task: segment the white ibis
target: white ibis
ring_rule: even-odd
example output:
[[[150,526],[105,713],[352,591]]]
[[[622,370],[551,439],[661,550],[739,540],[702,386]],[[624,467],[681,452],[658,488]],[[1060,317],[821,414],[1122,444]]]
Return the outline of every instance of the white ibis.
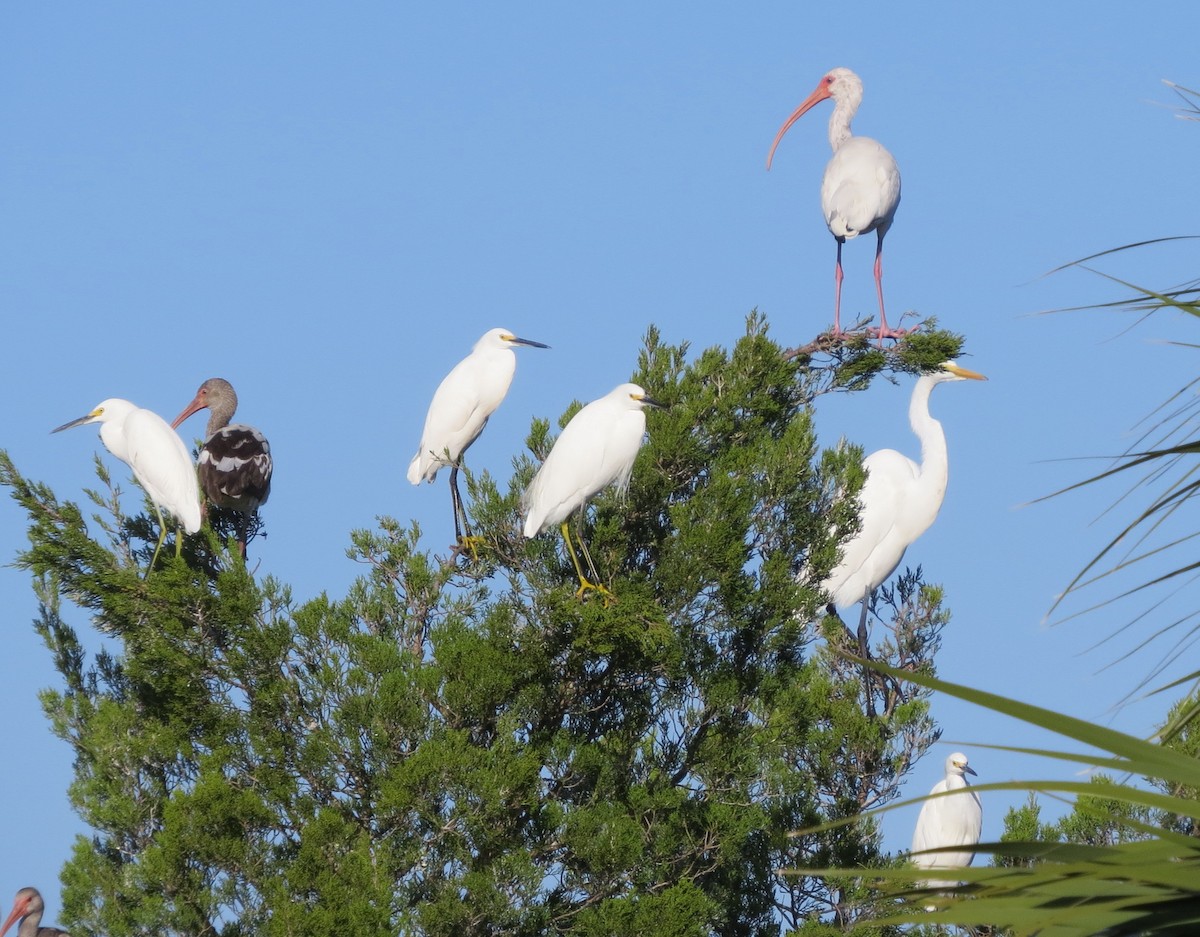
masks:
[[[562,431],[523,495],[522,506],[525,514],[524,537],[531,538],[552,526],[559,525],[580,582],[577,597],[581,598],[591,589],[608,598],[612,594],[602,585],[581,533],[578,537],[592,580],[586,578],[571,542],[567,519],[577,508],[582,511],[588,499],[614,483],[621,492],[627,488],[635,459],[643,441],[646,424],[644,406],[664,408],[662,404],[649,397],[639,384],[625,383],[579,410]]]
[[[472,351],[447,374],[436,390],[428,410],[419,446],[408,467],[407,478],[415,486],[423,480],[432,482],[442,467],[450,466],[450,483],[457,546],[473,547],[474,541],[457,484],[457,474],[463,455],[479,435],[508,392],[516,367],[515,347],[548,348],[546,344],[518,337],[504,328],[494,328],[485,333],[474,345]]]
[[[12,911],[0,929],[0,937],[7,933],[12,924],[20,918],[21,923],[18,928],[16,937],[70,937],[67,931],[53,927],[40,927],[39,925],[44,913],[44,901],[39,891],[32,887],[24,887],[17,892]]]
[[[841,255],[843,242],[872,231],[878,233],[874,269],[880,315],[879,340],[901,337],[906,330],[888,328],[884,310],[881,257],[883,240],[892,223],[900,200],[901,180],[897,163],[889,151],[874,139],[851,135],[851,122],[862,100],[863,88],[860,78],[848,68],[835,68],[826,74],[812,93],[788,118],[777,133],[766,162],[769,171],[775,150],[787,130],[817,102],[832,98],[836,104],[829,123],[829,138],[834,154],[826,166],[821,189],[821,203],[827,226],[837,241],[837,257],[835,271],[835,319],[833,334],[840,334],[840,302],[843,277]]]
[[[86,415],[56,428],[51,432],[56,433],[76,426],[99,422],[101,441],[113,455],[130,466],[136,479],[150,497],[159,520],[160,535],[149,566],[153,567],[166,536],[166,527],[162,513],[163,509],[173,516],[189,534],[198,532],[201,522],[201,509],[194,466],[184,442],[163,418],[126,400],[111,398],[102,402]],[[180,554],[182,543],[176,539],[176,556]]]
[[[269,442],[258,429],[244,424],[230,422],[237,408],[238,398],[231,384],[223,378],[210,378],[201,384],[194,398],[171,424],[176,429],[190,416],[201,409],[209,408],[210,414],[198,460],[200,486],[208,500],[219,507],[237,512],[241,515],[239,534],[239,548],[244,559],[250,521],[258,508],[268,500],[273,469]]]
[[[950,791],[961,791],[961,794],[926,800],[921,809],[914,832],[911,861],[921,869],[963,868],[970,865],[974,856],[974,848],[980,840],[982,825],[982,807],[977,793],[973,791],[965,775],[977,775],[969,766],[967,757],[962,752],[955,752],[948,757],[945,764],[945,777],[930,790],[930,797]],[[927,881],[926,885],[931,888],[945,888],[954,886],[953,882]],[[962,846],[963,850],[920,854],[926,850]]]
[[[922,461],[920,465],[893,449],[883,449],[870,454],[863,463],[866,476],[859,494],[860,528],[843,546],[841,560],[822,585],[834,606],[847,607],[861,601],[862,609],[858,633],[860,655],[867,656],[866,624],[871,595],[898,566],[907,548],[934,522],[940,509],[948,481],[948,459],[945,435],[940,423],[929,414],[929,398],[934,387],[943,382],[987,379],[948,360],[935,371],[919,377],[912,394],[909,411],[910,425],[921,443]]]

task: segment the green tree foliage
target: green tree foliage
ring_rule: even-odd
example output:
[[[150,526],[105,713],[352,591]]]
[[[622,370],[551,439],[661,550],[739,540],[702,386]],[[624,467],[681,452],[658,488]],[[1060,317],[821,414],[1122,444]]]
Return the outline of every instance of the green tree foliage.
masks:
[[[294,599],[286,585],[253,579],[240,559],[207,528],[145,575],[147,518],[123,513],[121,493],[102,472],[90,516],[0,460],[0,477],[29,515],[30,546],[17,560],[32,573],[41,608],[35,625],[54,657],[62,682],[42,695],[54,731],[75,750],[72,802],[95,834],[79,840],[64,871],[64,914],[74,933],[125,935],[492,934],[685,935],[839,931],[871,918],[871,886],[853,870],[837,880],[778,872],[816,864],[855,870],[882,863],[875,826],[865,820],[820,834],[787,835],[826,820],[853,817],[894,797],[899,779],[936,735],[923,688],[850,665],[835,652],[850,639],[815,587],[838,558],[834,529],[854,530],[861,454],[852,447],[819,450],[810,420],[813,397],[840,386],[861,386],[885,366],[910,370],[954,354],[959,339],[932,331],[890,362],[869,346],[842,349],[826,368],[802,354],[783,355],[757,315],[731,351],[713,347],[694,357],[650,331],[635,377],[672,408],[649,416],[649,432],[627,498],[599,495],[586,518],[592,554],[617,601],[576,600],[574,573],[556,538],[522,539],[515,519],[520,492],[551,443],[550,423],[539,419],[505,489],[487,474],[468,478],[475,528],[487,541],[476,562],[422,551],[418,529],[389,520],[354,535],[351,554],[364,570],[345,598]],[[903,671],[929,674],[945,617],[934,591],[910,573],[879,601],[874,654]],[[78,639],[81,609],[104,646],[90,655]]]

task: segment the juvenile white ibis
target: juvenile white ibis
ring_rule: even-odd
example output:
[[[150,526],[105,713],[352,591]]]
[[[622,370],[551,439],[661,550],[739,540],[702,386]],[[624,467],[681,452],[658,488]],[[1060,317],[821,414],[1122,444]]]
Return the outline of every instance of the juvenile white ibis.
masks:
[[[862,609],[858,634],[860,655],[867,656],[867,619],[871,596],[899,565],[907,548],[935,522],[948,484],[948,453],[943,426],[929,413],[929,398],[934,387],[943,382],[987,379],[948,360],[936,371],[920,376],[913,391],[909,411],[910,425],[921,443],[922,461],[920,465],[893,449],[883,449],[870,454],[862,464],[867,474],[859,494],[860,528],[843,546],[841,560],[821,586],[830,596],[832,606],[847,607],[861,601]]]
[[[621,492],[627,488],[635,459],[642,444],[646,425],[644,406],[664,408],[637,384],[625,383],[579,410],[562,431],[523,495],[522,506],[525,514],[524,537],[531,538],[552,526],[559,525],[580,582],[576,595],[581,598],[591,589],[608,598],[612,594],[601,583],[581,532],[577,536],[592,579],[587,579],[572,546],[567,519],[576,509],[582,510],[590,498],[610,485],[616,485]]]
[[[834,154],[826,166],[821,189],[821,203],[827,226],[837,241],[837,255],[835,271],[835,312],[834,335],[840,334],[840,304],[843,275],[841,258],[843,242],[872,231],[878,233],[874,269],[880,315],[879,339],[901,337],[906,331],[889,328],[884,310],[881,257],[883,240],[892,223],[901,196],[901,180],[897,163],[889,151],[874,139],[851,135],[851,122],[862,100],[863,86],[859,77],[848,68],[835,68],[826,74],[812,93],[788,118],[777,133],[767,159],[769,171],[775,150],[787,130],[817,102],[832,98],[836,104],[829,123],[829,138]]]
[[[914,832],[911,861],[920,868],[931,869],[962,868],[970,865],[974,856],[974,848],[980,840],[982,825],[982,807],[977,793],[973,791],[965,775],[977,775],[969,766],[967,757],[962,752],[955,752],[948,757],[945,764],[945,777],[930,790],[931,796],[951,791],[961,791],[962,793],[924,801]],[[925,850],[957,846],[965,847],[959,851],[919,854]],[[924,883],[929,888],[946,888],[954,886],[953,882],[929,881]]]
[[[231,384],[223,378],[210,378],[201,384],[194,398],[172,423],[174,429],[200,409],[209,408],[210,414],[198,460],[200,486],[210,503],[240,513],[239,548],[244,559],[250,521],[258,508],[268,500],[273,469],[269,442],[258,429],[244,424],[230,422],[237,408],[238,398]]]
[[[100,437],[106,448],[116,457],[130,466],[136,479],[150,497],[159,520],[160,535],[149,567],[153,567],[166,536],[166,525],[161,511],[166,510],[190,533],[198,532],[201,522],[201,509],[194,466],[184,442],[163,418],[124,399],[110,398],[102,402],[86,415],[56,428],[53,433],[89,423],[100,423]],[[182,543],[176,539],[176,556],[181,552]]]
[[[68,932],[59,928],[39,926],[44,913],[44,901],[39,891],[32,887],[24,887],[17,892],[12,911],[0,929],[0,937],[7,933],[12,924],[20,918],[21,923],[18,928],[16,937],[69,937]]]
[[[504,328],[494,328],[485,333],[474,345],[472,351],[447,374],[436,390],[428,410],[419,446],[408,467],[407,478],[415,486],[423,480],[432,482],[442,467],[450,466],[450,483],[457,546],[473,548],[474,541],[457,484],[457,474],[464,453],[480,434],[508,392],[516,367],[515,347],[548,348],[546,344],[518,337]]]

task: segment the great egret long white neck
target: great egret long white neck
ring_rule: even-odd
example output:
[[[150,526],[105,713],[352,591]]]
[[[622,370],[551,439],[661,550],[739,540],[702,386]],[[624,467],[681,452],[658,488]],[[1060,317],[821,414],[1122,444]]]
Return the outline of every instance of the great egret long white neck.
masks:
[[[943,427],[929,412],[930,393],[937,384],[950,381],[987,379],[948,360],[936,371],[920,377],[913,391],[909,409],[910,424],[921,445],[922,459],[920,465],[894,449],[877,450],[863,461],[866,477],[859,495],[859,530],[843,544],[841,560],[822,585],[834,605],[841,607],[864,603],[859,626],[860,653],[866,654],[866,615],[873,592],[895,571],[909,546],[934,523],[943,501],[948,481],[948,451]]]

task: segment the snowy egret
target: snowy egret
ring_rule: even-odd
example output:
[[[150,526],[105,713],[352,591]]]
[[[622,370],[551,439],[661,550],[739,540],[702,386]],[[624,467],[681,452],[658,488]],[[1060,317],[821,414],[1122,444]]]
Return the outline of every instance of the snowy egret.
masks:
[[[969,766],[967,757],[962,752],[954,752],[945,761],[945,777],[930,790],[930,797],[950,791],[962,791],[958,794],[926,800],[921,809],[914,832],[911,861],[920,868],[927,869],[963,868],[970,865],[974,856],[974,847],[980,840],[982,821],[982,809],[978,795],[972,788],[964,775],[977,775]],[[917,854],[927,850],[954,846],[971,847],[957,851]],[[927,881],[926,885],[931,888],[954,887],[955,882]]]
[[[485,333],[474,345],[471,353],[454,367],[438,386],[428,410],[420,443],[408,469],[407,479],[416,486],[423,480],[432,482],[443,465],[450,467],[450,483],[457,545],[471,546],[474,542],[457,485],[457,475],[462,456],[479,435],[508,392],[515,371],[516,357],[512,349],[520,346],[547,348],[546,344],[517,337],[504,328],[494,328]]]
[[[160,525],[160,535],[150,564],[152,568],[166,536],[166,525],[161,511],[166,510],[191,534],[200,530],[201,508],[195,468],[184,442],[163,418],[124,399],[111,398],[105,400],[84,416],[56,428],[53,433],[89,423],[100,423],[100,437],[106,448],[116,457],[128,465],[154,505]],[[176,539],[176,556],[180,554],[182,543]]]
[[[567,519],[576,509],[583,509],[588,499],[614,483],[621,492],[627,488],[635,459],[642,444],[646,426],[644,406],[664,408],[662,404],[649,397],[640,385],[627,382],[582,408],[567,424],[523,495],[522,504],[525,515],[524,536],[529,539],[558,524],[580,581],[577,597],[582,598],[589,589],[609,598],[612,594],[601,584],[581,532],[577,536],[593,580],[586,578],[571,542]]]
[[[208,500],[219,507],[238,512],[241,516],[239,527],[239,549],[244,559],[251,519],[258,509],[269,497],[273,466],[269,443],[259,430],[247,425],[230,423],[238,404],[236,392],[229,382],[221,378],[210,378],[201,385],[194,398],[171,424],[175,430],[190,416],[202,408],[209,408],[210,415],[205,432],[205,440],[199,452],[198,465],[200,485]]]
[[[69,937],[68,932],[59,928],[39,926],[44,913],[44,901],[39,891],[32,887],[24,887],[17,892],[11,913],[0,929],[0,937],[6,933],[14,922],[20,918],[21,922],[16,937]]]
[[[832,98],[836,104],[829,123],[829,140],[834,153],[825,169],[821,190],[821,203],[827,226],[837,243],[835,274],[835,319],[833,334],[840,334],[840,301],[843,276],[841,259],[842,247],[846,240],[874,231],[878,234],[874,270],[880,314],[879,341],[887,337],[897,338],[905,334],[904,330],[889,329],[884,311],[881,257],[884,237],[892,225],[901,194],[901,181],[898,166],[891,153],[874,139],[851,135],[851,122],[862,100],[863,86],[860,78],[848,68],[835,68],[826,74],[812,93],[788,118],[777,133],[767,159],[768,171],[776,148],[786,132],[799,118],[820,101]]]
[[[862,463],[867,474],[859,494],[860,528],[842,547],[841,560],[821,586],[836,607],[847,607],[861,601],[862,609],[858,633],[860,655],[867,656],[867,617],[872,594],[897,568],[908,546],[932,525],[940,510],[948,480],[948,457],[943,427],[929,413],[929,397],[934,387],[942,382],[987,379],[948,360],[935,371],[922,375],[915,385],[909,408],[910,423],[921,444],[923,462],[919,465],[892,448],[872,452]]]

